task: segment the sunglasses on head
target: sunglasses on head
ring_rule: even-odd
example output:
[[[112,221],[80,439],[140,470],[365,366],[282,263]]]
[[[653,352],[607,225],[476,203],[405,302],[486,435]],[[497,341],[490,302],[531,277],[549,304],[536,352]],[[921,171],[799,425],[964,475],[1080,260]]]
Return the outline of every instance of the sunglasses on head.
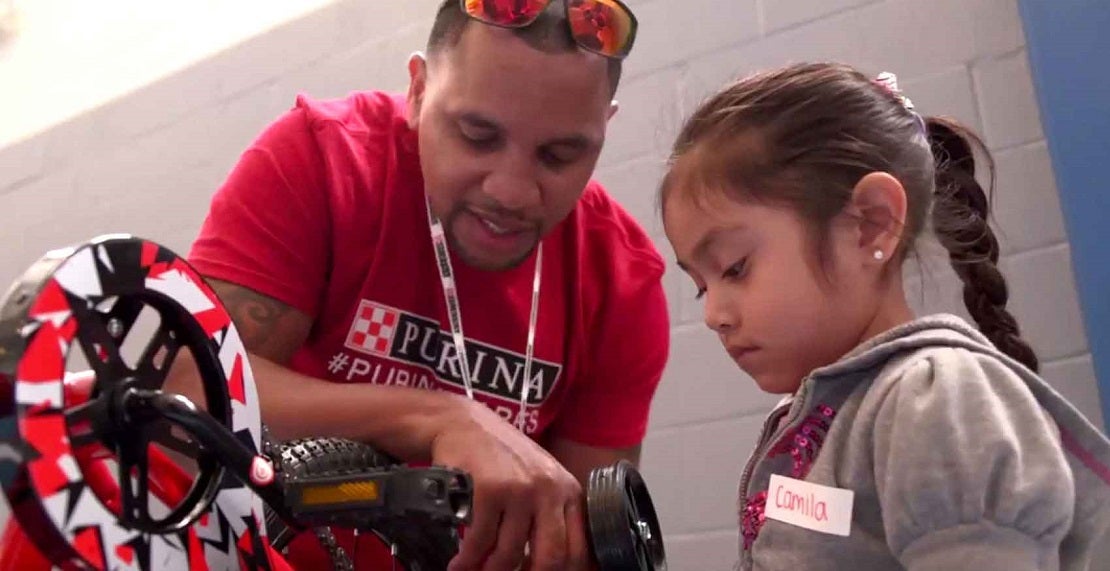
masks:
[[[630,53],[637,31],[637,19],[621,0],[556,0],[564,3],[565,14],[572,36],[578,45],[588,51],[612,58],[623,59]],[[548,6],[552,0],[460,0],[465,13],[470,17],[487,24],[508,28],[522,28],[532,24]]]

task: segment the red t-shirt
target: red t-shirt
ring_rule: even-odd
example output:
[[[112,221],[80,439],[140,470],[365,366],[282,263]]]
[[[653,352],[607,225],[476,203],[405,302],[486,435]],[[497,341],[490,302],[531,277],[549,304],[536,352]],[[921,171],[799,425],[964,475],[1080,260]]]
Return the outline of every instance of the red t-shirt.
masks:
[[[316,320],[309,337],[291,360],[292,370],[330,381],[402,385],[464,394],[427,221],[416,135],[406,124],[404,97],[365,91],[339,100],[319,101],[302,96],[251,144],[216,195],[188,258],[203,275],[243,285],[299,309]],[[651,401],[669,351],[669,320],[661,279],[665,267],[646,232],[595,182],[590,183],[573,212],[544,239],[543,273],[532,371],[535,384],[529,394],[525,429],[534,439],[555,436],[598,447],[626,447],[640,442],[645,433]],[[479,271],[452,256],[475,396],[509,420],[517,419],[532,292],[534,255],[516,269],[500,272]]]

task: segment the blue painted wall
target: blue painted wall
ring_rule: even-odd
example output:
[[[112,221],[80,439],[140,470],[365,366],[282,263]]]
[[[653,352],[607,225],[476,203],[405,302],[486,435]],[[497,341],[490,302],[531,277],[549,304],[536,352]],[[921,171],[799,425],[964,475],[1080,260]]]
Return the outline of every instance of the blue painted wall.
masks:
[[[1019,0],[1027,40],[1030,63],[1070,241],[1076,281],[1102,401],[1104,416],[1110,424],[1110,0]]]

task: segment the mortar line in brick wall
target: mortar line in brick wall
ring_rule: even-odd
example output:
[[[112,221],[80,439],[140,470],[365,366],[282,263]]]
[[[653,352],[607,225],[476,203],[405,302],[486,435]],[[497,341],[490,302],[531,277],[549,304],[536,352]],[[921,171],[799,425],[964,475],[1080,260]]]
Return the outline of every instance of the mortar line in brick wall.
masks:
[[[333,50],[327,50],[314,56],[295,67],[283,69],[240,88],[225,91],[223,84],[218,87],[219,96],[216,101],[225,101],[244,94],[257,88],[269,87],[278,83],[287,74],[315,67],[329,58],[352,51],[362,44],[358,43],[353,46],[332,46]],[[229,69],[233,69],[225,64],[221,65],[218,58],[229,58],[233,61],[236,56],[235,52],[241,50],[248,50],[252,48],[252,42],[262,42],[265,34],[253,37],[207,60],[198,63],[198,65],[214,65]],[[399,27],[394,33],[381,37],[383,41],[401,36],[405,32],[416,24]],[[273,30],[268,33],[288,33],[288,30]],[[309,18],[319,13],[312,12],[304,17]],[[321,10],[333,9],[333,5]],[[288,22],[287,26],[295,22]]]
[[[1070,244],[1066,239],[1049,244],[1015,252],[1012,252],[1003,256],[999,260],[1000,264],[1004,263],[1009,264],[1017,262],[1022,258],[1057,250],[1065,250],[1070,248]]]
[[[688,323],[680,323],[671,326],[671,334],[681,334],[705,327],[704,324],[699,324],[695,322],[690,322]]]
[[[850,13],[868,8],[874,5],[882,3],[887,0],[870,0],[859,4],[843,8],[816,16],[812,16],[776,29],[771,30],[769,34],[762,24],[760,28],[762,39],[767,39],[779,34],[796,30],[811,24],[834,18]],[[777,2],[782,0],[757,0],[760,6],[767,1]]]
[[[975,112],[980,131],[985,130],[984,105],[981,86],[980,87],[978,76],[975,72],[973,62],[966,62],[964,64],[969,82],[969,88],[973,99]],[[993,153],[993,149],[990,149],[990,143],[985,140],[985,133],[978,133],[984,138],[984,142],[989,150]]]
[[[7,183],[4,187],[0,188],[0,197],[8,195],[19,191],[46,177],[43,173],[36,173],[36,174]]]
[[[114,146],[127,144],[132,140],[144,138],[187,121],[197,114],[212,107],[223,105],[227,99],[226,95],[221,93],[223,78],[215,83],[214,88],[202,98],[191,99],[189,104],[168,113],[147,125],[135,130],[126,130],[114,132],[112,138],[106,142]],[[211,67],[218,55],[194,63],[169,75],[147,83],[117,97],[96,108],[82,113],[73,119],[80,120],[95,113],[101,114],[101,122],[105,117],[110,118],[113,111],[125,109],[133,98],[147,100],[151,97],[146,91],[157,89],[161,86],[178,80],[182,77],[205,67]],[[102,123],[101,128],[112,129],[108,123]]]
[[[690,82],[692,70],[689,60],[682,60],[676,68],[675,96],[671,104],[673,112],[678,124],[670,142],[672,144],[666,146],[663,155],[665,161],[673,149],[673,136],[677,136],[677,132],[693,112],[695,107],[699,102],[688,101]]]
[[[57,157],[54,166],[66,167],[79,162],[87,162],[90,158],[115,151],[136,141],[141,141],[151,136],[194,119],[196,115],[215,106],[221,106],[226,102],[226,97],[216,97],[201,100],[166,116],[148,125],[136,130],[117,131],[107,138],[97,138],[98,144],[94,149],[80,149],[74,153],[64,153]],[[135,91],[98,107],[84,112],[37,135],[47,138],[47,155],[51,155],[55,144],[54,138],[58,130],[71,127],[79,122],[87,122],[97,120],[97,114],[111,113],[112,109],[125,107],[127,98],[135,96]],[[104,123],[93,123],[88,129],[97,131],[110,130]],[[150,88],[169,78],[164,78],[156,82],[148,84],[139,89]],[[7,192],[0,189],[0,194]]]
[[[232,102],[250,94],[253,92],[272,88],[277,85],[281,78],[280,76],[276,76],[267,78],[263,80],[252,82],[243,87],[223,92],[217,100],[221,105]],[[295,72],[303,68],[296,68],[292,70],[285,70],[282,74]],[[306,69],[310,66],[305,66]]]
[[[675,326],[678,327],[688,327],[692,328],[699,327],[704,327],[704,325],[700,323],[701,318],[694,316],[684,318],[679,314],[678,319],[674,320]]]
[[[984,128],[984,121],[980,89],[973,71],[973,67],[971,62],[963,62],[961,65],[968,80],[969,89],[971,93],[972,97],[975,116],[975,124],[977,127],[978,134],[982,135],[982,131]],[[989,142],[987,145],[989,150]]]
[[[595,168],[595,179],[596,173],[600,171],[613,169],[625,166],[629,163],[649,159],[657,159],[661,161],[665,160],[658,155],[662,153],[658,150],[650,150],[644,153],[635,155],[631,157],[624,157],[618,156],[614,162],[609,162],[612,160],[599,160]],[[613,143],[605,143],[608,145]]]
[[[831,12],[815,18],[804,20],[776,30],[766,35],[762,29],[757,30],[757,35],[734,42],[720,45],[688,54],[676,62],[669,62],[661,65],[639,69],[626,75],[628,81],[632,81],[646,76],[665,71],[677,65],[719,52],[726,51],[752,45],[784,33],[791,32],[812,24],[831,18],[843,16],[881,3],[886,0],[871,0],[869,2]],[[622,83],[626,80],[622,78]]]
[[[1027,150],[1039,146],[1046,146],[1046,140],[1043,135],[1037,138],[1005,145],[1004,146],[994,147],[989,149],[997,160],[997,155],[1018,150]]]
[[[169,115],[163,120],[142,129],[126,134],[121,138],[116,139],[113,144],[117,149],[135,142],[141,142],[149,137],[158,135],[160,133],[195,120],[197,115],[214,108],[222,108],[229,99],[225,97],[216,97],[186,108],[179,113]]]
[[[630,166],[634,163],[652,160],[659,160],[651,151],[626,158],[622,158],[616,162],[612,163],[608,163],[603,165],[599,163],[595,170],[592,178],[596,180],[600,180],[600,174],[606,171],[616,170]]]
[[[1046,367],[1056,365],[1061,365],[1067,363],[1080,361],[1086,358],[1087,359],[1091,358],[1090,350],[1085,350],[1081,352],[1052,358],[1053,359],[1041,363],[1042,370]]]
[[[710,530],[692,532],[672,533],[667,533],[667,541],[704,538],[706,535],[719,533],[722,534],[734,534],[739,533],[739,528],[715,528]]]
[[[920,260],[916,259],[907,262],[904,267],[903,276],[905,282],[925,277],[929,282],[935,282],[939,274],[948,275],[952,269],[946,253],[940,252],[928,252],[923,254]],[[1071,245],[1067,240],[1060,240],[1026,249],[1013,251],[1008,249],[1009,238],[1013,233],[999,229],[997,218],[992,210],[989,221],[1004,250],[1000,257],[1000,262],[1008,263],[1027,254],[1031,255]]]
[[[997,63],[1012,57],[1018,56],[1027,51],[1027,47],[1024,43],[1015,48],[1001,52],[979,54],[967,62],[969,66],[972,70],[986,64]]]
[[[762,41],[767,38],[758,35],[751,38],[715,47],[715,48],[694,52],[685,56],[679,60],[663,64],[656,67],[651,67],[640,69],[626,76],[628,81],[632,81],[652,75],[669,71],[673,68],[677,69],[682,66],[693,60],[719,52],[731,50],[753,44]],[[626,81],[622,78],[622,84]]]
[[[621,81],[622,85],[629,82],[675,69],[676,70],[690,61],[715,53],[729,50],[752,44],[766,39],[758,35],[751,38],[691,53],[678,60],[663,63],[659,65],[640,69],[629,73]]]
[[[689,527],[683,526],[681,532],[675,533],[670,533],[664,532],[668,542],[674,539],[683,538],[698,538],[710,534],[732,532],[739,534],[739,528],[734,529],[730,528],[712,527]],[[722,495],[721,500],[723,502],[734,503],[737,498],[730,496],[727,493]],[[737,483],[740,478],[740,471],[738,470],[736,476]]]
[[[765,37],[767,34],[767,24],[765,4],[768,0],[756,0],[755,5],[757,30],[761,37]],[[769,0],[772,1],[779,1],[777,0]]]
[[[985,131],[985,104],[979,79],[980,73],[987,64],[997,63],[1025,52],[1027,48],[1023,45],[1017,48],[996,54],[985,54],[966,62],[970,88],[973,97],[975,110],[978,117],[978,123]],[[988,149],[992,154],[1021,147],[1032,145],[1045,140],[1042,127],[1042,133],[1035,138],[1021,141],[1001,146],[994,146],[990,141],[985,139]],[[983,132],[979,134],[985,137],[987,133]]]
[[[655,427],[649,427],[649,434],[653,436],[663,436],[682,431],[686,429],[711,425],[749,418],[762,418],[771,411],[773,405],[768,405],[766,411],[744,411],[731,413],[727,415],[721,415],[690,420],[686,420]]]

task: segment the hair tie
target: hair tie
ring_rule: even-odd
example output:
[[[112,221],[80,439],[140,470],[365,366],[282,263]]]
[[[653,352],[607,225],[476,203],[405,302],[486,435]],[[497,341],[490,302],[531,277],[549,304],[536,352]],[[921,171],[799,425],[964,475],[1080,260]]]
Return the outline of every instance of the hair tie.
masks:
[[[893,72],[882,72],[876,78],[874,82],[899,99],[905,108],[912,111],[914,110],[914,106],[911,100],[903,94],[899,88],[897,77]]]
[[[897,76],[891,72],[882,72],[872,81],[876,84],[898,99],[901,104],[914,116],[923,133],[928,131],[923,117],[915,111],[915,107],[911,100],[903,94],[898,85]]]

